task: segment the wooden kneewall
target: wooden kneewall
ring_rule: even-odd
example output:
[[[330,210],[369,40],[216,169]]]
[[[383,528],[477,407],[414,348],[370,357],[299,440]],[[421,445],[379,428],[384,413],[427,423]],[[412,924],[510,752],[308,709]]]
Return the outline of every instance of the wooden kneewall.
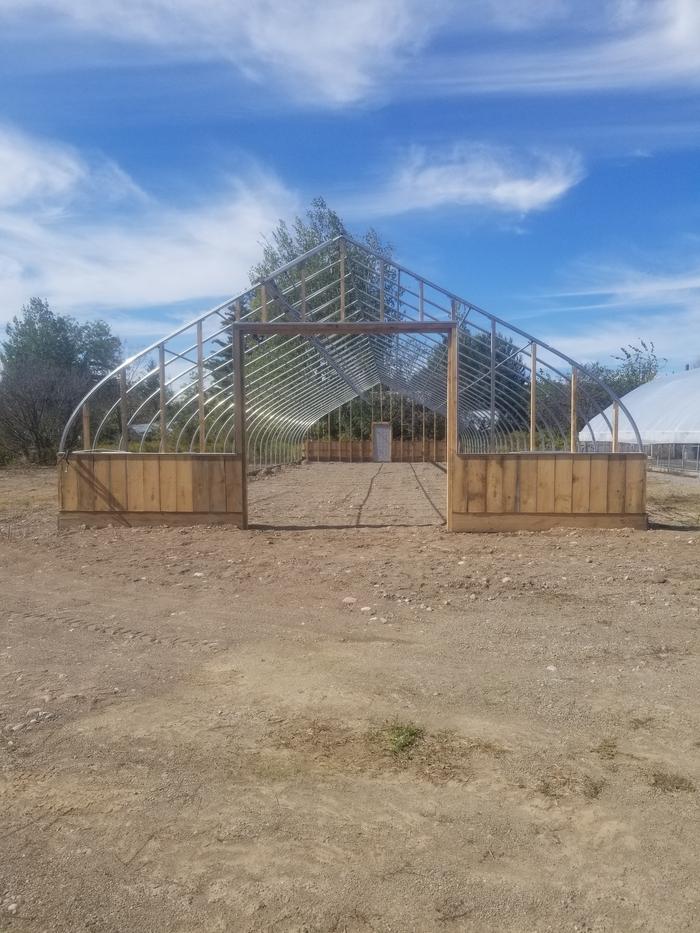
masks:
[[[309,440],[305,442],[305,458],[309,463],[320,462],[373,462],[373,446],[371,438],[362,440]],[[426,438],[425,442],[419,439],[409,440],[393,439],[391,445],[391,462],[446,462],[446,441]]]
[[[506,514],[481,513],[453,513],[452,524],[448,530],[455,532],[501,532],[538,531],[564,527],[579,528],[630,528],[644,530],[648,528],[647,515],[617,514],[565,514],[561,513],[541,514],[514,513]]]
[[[448,511],[448,530],[483,532],[542,530],[558,527],[623,528],[644,529],[648,527],[646,511],[646,456],[642,454],[591,454],[533,452],[516,454],[455,454],[450,463],[450,507]]]
[[[242,528],[242,513],[188,513],[166,512],[114,512],[60,512],[58,516],[58,526],[60,530],[81,527],[95,528],[114,527],[137,527],[170,526],[179,527],[197,525],[231,525]]]
[[[117,525],[128,527],[162,525],[229,524],[245,527],[247,516],[245,485],[240,457],[234,454],[188,453],[147,453],[80,451],[58,460],[59,528]]]

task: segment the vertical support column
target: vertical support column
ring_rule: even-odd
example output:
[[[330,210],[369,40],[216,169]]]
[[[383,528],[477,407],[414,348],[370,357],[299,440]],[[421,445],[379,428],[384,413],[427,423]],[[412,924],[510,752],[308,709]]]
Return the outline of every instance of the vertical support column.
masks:
[[[379,283],[379,320],[383,321],[385,317],[385,296],[384,292],[385,288],[385,264],[384,260],[380,260]]]
[[[413,462],[415,459],[415,401],[412,397],[411,414],[411,453],[410,462]]]
[[[119,374],[120,404],[120,414],[121,430],[120,449],[123,451],[128,451],[128,407],[127,392],[126,373],[124,369],[120,369]]]
[[[159,344],[159,413],[160,435],[160,453],[166,452],[167,448],[166,392],[165,375],[165,349],[164,344]]]
[[[199,451],[205,453],[206,445],[205,411],[204,402],[204,378],[203,355],[203,326],[201,321],[198,321],[196,330],[197,352],[197,375],[198,397]]]
[[[422,407],[422,462],[425,462],[426,444],[426,424],[425,405],[423,402]]]
[[[361,397],[360,400],[360,409],[359,422],[360,428],[359,432],[360,438],[359,448],[360,452],[360,462],[364,462],[364,446],[363,423],[363,410],[365,402]]]
[[[350,435],[349,454],[349,462],[353,463],[353,435],[352,412],[352,398],[349,402],[349,431]]]
[[[346,255],[346,245],[345,240],[340,240],[340,264],[339,268],[340,272],[340,319],[341,321],[345,320],[345,306],[346,302],[345,283]]]
[[[424,283],[422,279],[419,282],[419,319],[422,323],[424,320]]]
[[[537,345],[533,342],[531,345],[531,373],[530,386],[531,390],[530,397],[530,451],[535,451],[537,447],[536,418],[536,396],[537,374]]]
[[[573,454],[577,452],[577,443],[578,439],[577,424],[577,369],[574,367],[571,374],[571,388],[570,411],[570,450]]]
[[[496,330],[496,323],[494,319],[491,322],[490,347],[490,426],[489,449],[491,453],[495,453],[495,435],[496,413],[496,345],[497,341]]]
[[[300,285],[301,289],[300,304],[300,312],[302,321],[305,321],[307,317],[306,310],[306,286],[305,267],[302,262],[300,269]]]
[[[437,435],[436,431],[437,421],[437,416],[435,411],[433,411],[433,462],[437,463]]]
[[[446,435],[447,485],[447,525],[448,531],[453,531],[453,484],[458,442],[458,390],[459,380],[458,365],[459,361],[458,346],[458,331],[456,326],[450,329],[448,343]]]
[[[619,435],[619,404],[616,400],[613,404],[612,435],[612,453],[618,453],[619,449],[619,445],[618,441]]]
[[[268,308],[267,291],[265,283],[262,283],[259,288],[259,294],[261,313],[261,318],[263,322],[268,322]]]
[[[90,449],[91,443],[90,418],[90,408],[89,403],[85,403],[82,407],[82,445],[84,450]]]
[[[404,398],[402,393],[400,400],[400,462],[403,462],[404,458],[403,452],[404,450]]]
[[[234,323],[232,338],[232,352],[234,371],[234,412],[235,418],[234,427],[235,449],[240,457],[241,481],[241,528],[245,530],[248,526],[247,482],[246,420],[245,401],[245,340],[238,327]]]

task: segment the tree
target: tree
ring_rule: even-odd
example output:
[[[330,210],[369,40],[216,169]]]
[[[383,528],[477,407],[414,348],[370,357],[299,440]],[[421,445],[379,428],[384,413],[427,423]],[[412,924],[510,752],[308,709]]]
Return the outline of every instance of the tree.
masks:
[[[666,360],[657,356],[653,341],[646,342],[640,339],[639,346],[631,344],[620,348],[621,355],[613,355],[613,359],[617,360],[619,364],[608,377],[608,383],[618,396],[626,394],[641,385],[651,381],[656,377],[662,365]]]
[[[72,411],[86,393],[121,361],[121,343],[104,321],[98,321],[80,324],[71,317],[55,314],[44,299],[33,298],[6,327],[7,338],[0,346],[0,448],[4,449],[5,456],[19,456],[45,464],[54,461],[61,432]]]
[[[314,199],[303,217],[297,216],[290,225],[282,219],[263,244],[263,258],[250,271],[251,286],[268,279],[276,270],[316,247],[341,235],[350,235],[340,216],[320,197]],[[269,337],[248,341],[247,366],[259,376],[266,375],[258,390],[258,401],[263,404],[263,396],[274,399],[284,378],[292,346],[290,339],[296,340],[298,353],[302,353],[308,345],[303,338]],[[305,263],[304,269],[307,280],[313,280],[313,293],[307,296],[306,308],[309,319],[313,319],[318,306],[320,317],[329,312],[323,310],[339,300],[340,288],[337,265],[327,270],[328,255],[311,256]],[[348,290],[355,289],[361,300],[368,300],[378,307],[379,281],[377,271],[367,267],[367,263],[353,260],[362,258],[350,243],[347,250],[349,277]],[[230,336],[217,341],[220,351],[209,357],[207,365],[212,381],[220,392],[233,382],[233,369]],[[371,249],[389,259],[393,249],[381,240],[376,231],[370,228],[358,238]],[[299,272],[295,270],[275,276],[275,283],[280,290],[299,288]],[[252,319],[259,318],[260,298],[256,293],[242,310],[244,314],[252,311]],[[279,314],[273,294],[267,294],[271,318]],[[394,273],[389,266],[386,276],[387,293],[391,294]],[[385,315],[389,319],[393,312],[391,300],[385,301]],[[319,362],[320,373],[327,365]]]
[[[349,236],[349,232],[340,216],[328,206],[324,198],[318,197],[312,200],[304,218],[297,216],[290,226],[282,219],[268,238],[263,240],[263,259],[251,269],[250,275],[251,285],[271,275],[278,268],[294,260],[300,255],[329,240],[342,235]],[[371,249],[389,259],[394,251],[390,245],[383,242],[374,228],[370,228],[359,238]]]
[[[585,414],[586,421],[611,405],[611,398],[598,382],[590,378],[589,374],[598,378],[604,383],[620,398],[639,386],[654,379],[665,360],[657,356],[653,342],[639,339],[638,345],[630,344],[620,348],[620,354],[611,356],[619,365],[613,365],[596,362],[586,366],[586,373],[582,374],[580,381],[582,396],[586,399],[589,409]]]

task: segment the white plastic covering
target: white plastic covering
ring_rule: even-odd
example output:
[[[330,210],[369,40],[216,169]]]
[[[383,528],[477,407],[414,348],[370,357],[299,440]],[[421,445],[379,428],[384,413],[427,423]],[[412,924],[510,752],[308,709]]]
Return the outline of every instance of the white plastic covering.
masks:
[[[700,368],[674,374],[659,376],[652,381],[636,388],[621,399],[636,422],[643,444],[691,444],[700,443]],[[612,423],[612,405],[604,413],[596,416],[584,427],[578,436],[581,442],[592,441],[590,428],[599,442],[611,442],[611,429],[604,416]],[[619,433],[619,443],[637,443],[627,417],[620,410]]]

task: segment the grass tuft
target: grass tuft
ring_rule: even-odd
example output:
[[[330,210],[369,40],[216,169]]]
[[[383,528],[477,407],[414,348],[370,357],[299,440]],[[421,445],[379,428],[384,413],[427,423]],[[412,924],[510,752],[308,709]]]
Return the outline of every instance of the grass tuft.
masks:
[[[386,735],[389,746],[389,750],[396,756],[409,751],[423,738],[424,730],[420,727],[412,723],[404,723],[396,722],[389,725],[386,730]]]
[[[684,791],[691,792],[695,790],[695,785],[688,779],[680,775],[661,771],[655,771],[652,773],[651,786],[659,790],[666,792]]]

